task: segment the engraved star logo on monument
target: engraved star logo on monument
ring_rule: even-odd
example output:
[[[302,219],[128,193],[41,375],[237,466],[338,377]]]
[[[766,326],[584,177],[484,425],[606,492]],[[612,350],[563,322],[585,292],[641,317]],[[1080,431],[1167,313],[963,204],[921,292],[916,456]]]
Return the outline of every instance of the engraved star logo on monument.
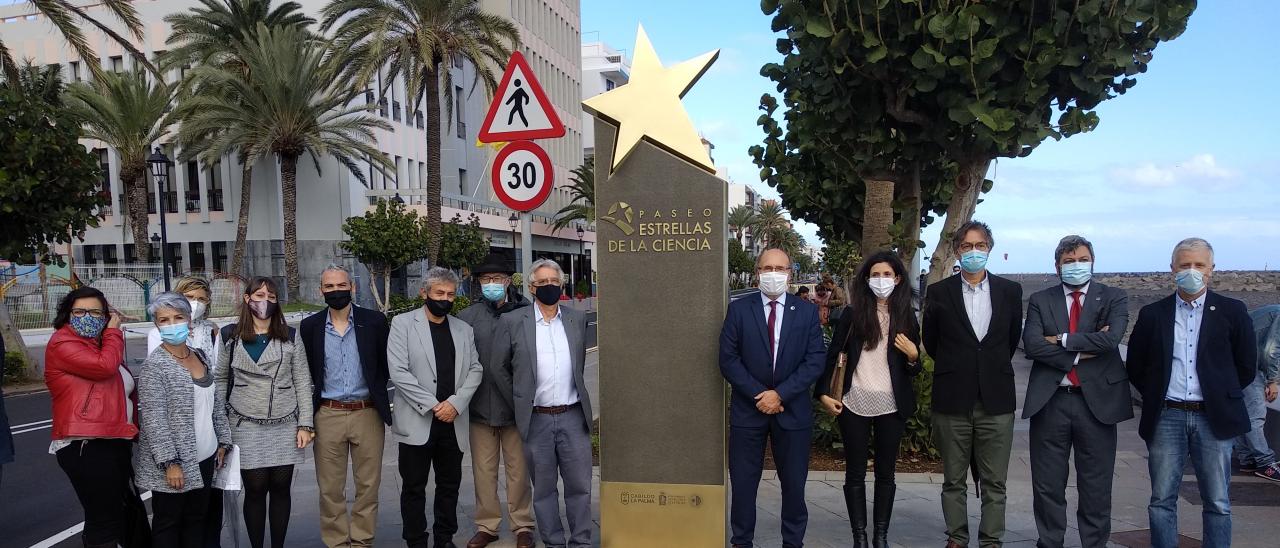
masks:
[[[589,112],[618,126],[611,171],[615,171],[643,139],[713,174],[715,169],[709,155],[681,102],[682,98],[718,57],[718,49],[669,67],[662,65],[641,25],[637,32],[635,51],[629,83],[584,101],[583,106]]]

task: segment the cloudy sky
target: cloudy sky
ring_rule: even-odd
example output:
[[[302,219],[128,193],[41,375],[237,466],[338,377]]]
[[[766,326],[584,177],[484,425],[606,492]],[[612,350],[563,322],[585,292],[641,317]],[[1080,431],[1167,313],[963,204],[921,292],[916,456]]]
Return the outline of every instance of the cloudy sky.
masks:
[[[1274,98],[1280,97],[1280,58],[1274,54],[1274,22],[1280,19],[1280,3],[1269,0],[1244,0],[1233,2],[1201,2],[1182,38],[1158,47],[1149,71],[1139,77],[1136,89],[1101,106],[1099,129],[1058,142],[1046,142],[1028,158],[999,161],[988,175],[996,184],[975,215],[992,225],[997,241],[992,270],[1003,272],[1050,272],[1054,245],[1063,234],[1080,233],[1095,242],[1099,271],[1166,270],[1171,246],[1185,236],[1200,235],[1214,243],[1219,269],[1280,269],[1280,118]],[[637,24],[643,24],[665,65],[720,47],[721,58],[684,99],[695,124],[717,146],[715,157],[735,181],[752,183],[767,197],[777,193],[760,182],[746,150],[761,139],[756,123],[760,95],[775,91],[770,82],[757,74],[761,65],[778,59],[769,20],[751,0],[649,0],[642,2],[582,1],[583,42],[599,40],[628,51],[632,48]],[[801,222],[799,228],[809,242],[817,242],[816,227]],[[937,226],[924,234],[930,252],[937,237]]]

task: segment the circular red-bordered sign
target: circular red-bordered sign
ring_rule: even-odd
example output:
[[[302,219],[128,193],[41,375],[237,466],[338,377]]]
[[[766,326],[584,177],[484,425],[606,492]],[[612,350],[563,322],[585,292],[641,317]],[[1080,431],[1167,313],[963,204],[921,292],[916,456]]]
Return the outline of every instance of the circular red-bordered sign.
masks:
[[[491,181],[496,196],[506,206],[518,211],[525,212],[535,209],[544,203],[549,196],[554,185],[552,166],[551,160],[543,148],[531,141],[517,141],[508,144],[500,150],[495,158],[491,171]]]

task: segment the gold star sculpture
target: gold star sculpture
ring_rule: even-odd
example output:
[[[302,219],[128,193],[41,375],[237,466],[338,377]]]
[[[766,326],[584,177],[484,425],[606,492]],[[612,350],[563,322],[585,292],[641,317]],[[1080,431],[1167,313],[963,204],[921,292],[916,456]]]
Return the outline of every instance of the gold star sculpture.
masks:
[[[718,57],[719,49],[669,67],[663,67],[641,25],[637,33],[634,58],[629,83],[582,102],[584,107],[590,113],[618,126],[611,171],[615,171],[643,139],[647,139],[654,144],[712,173],[716,171],[710,157],[680,100]]]

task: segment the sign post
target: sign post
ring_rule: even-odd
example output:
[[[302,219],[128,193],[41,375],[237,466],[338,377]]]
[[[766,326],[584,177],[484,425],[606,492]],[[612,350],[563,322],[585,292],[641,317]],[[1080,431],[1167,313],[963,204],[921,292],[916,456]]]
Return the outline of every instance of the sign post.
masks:
[[[497,152],[491,171],[491,180],[495,198],[519,214],[521,226],[519,271],[527,274],[532,262],[531,212],[544,204],[555,184],[551,160],[543,148],[531,140],[557,138],[565,135],[565,128],[551,103],[522,54],[517,51],[512,54],[486,115],[478,136],[479,142],[490,143],[511,142]]]

